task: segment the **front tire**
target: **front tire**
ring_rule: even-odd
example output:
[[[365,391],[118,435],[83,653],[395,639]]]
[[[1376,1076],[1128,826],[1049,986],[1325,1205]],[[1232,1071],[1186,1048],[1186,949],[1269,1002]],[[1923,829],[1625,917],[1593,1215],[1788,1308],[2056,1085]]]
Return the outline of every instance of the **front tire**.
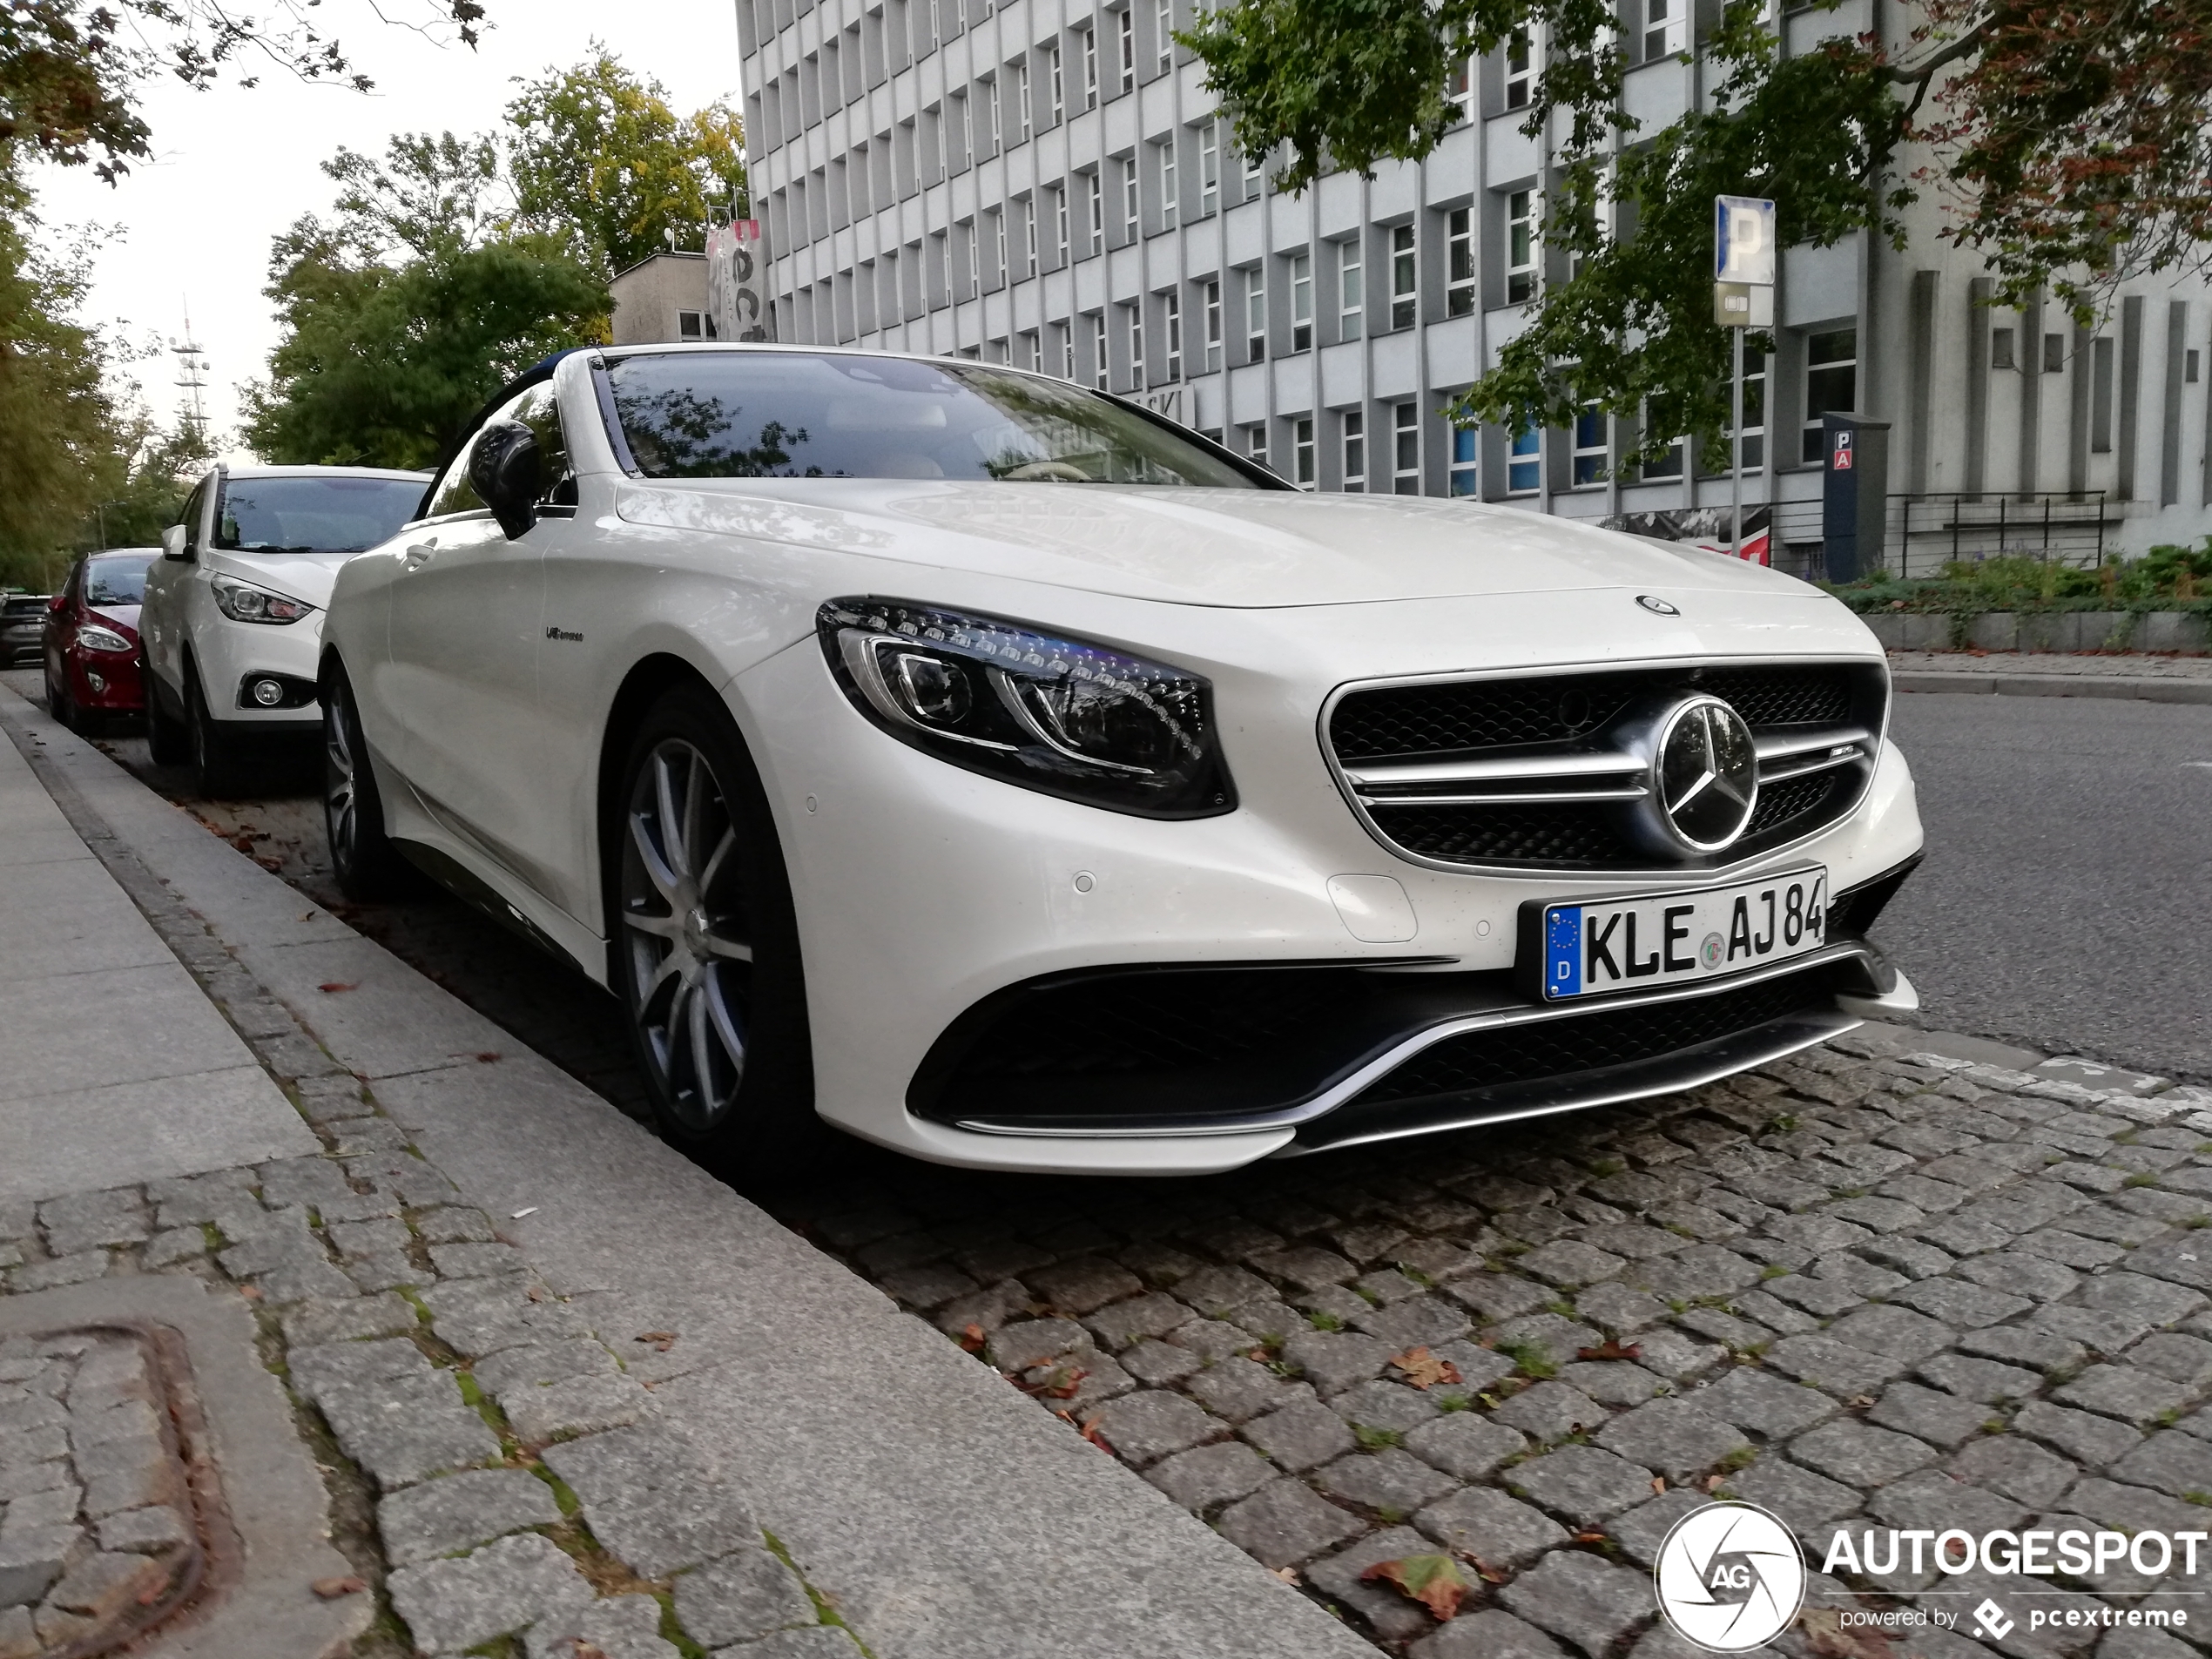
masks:
[[[701,687],[682,686],[663,696],[631,737],[620,774],[604,853],[616,991],[623,997],[654,1119],[664,1138],[732,1177],[786,1178],[813,1166],[831,1142],[813,1109],[810,1040],[798,934],[788,880],[768,803],[738,730],[720,699]]]
[[[325,823],[334,880],[347,898],[358,903],[398,897],[411,887],[411,868],[387,834],[380,793],[361,727],[357,705],[343,667],[333,661],[321,688]]]
[[[49,665],[45,676],[46,699],[50,716],[58,724],[67,728],[78,729],[81,715],[68,691],[64,678],[57,679]]]
[[[194,772],[196,792],[205,799],[222,799],[243,793],[243,767],[233,741],[212,718],[195,666],[187,664],[185,678],[186,711],[191,765]]]

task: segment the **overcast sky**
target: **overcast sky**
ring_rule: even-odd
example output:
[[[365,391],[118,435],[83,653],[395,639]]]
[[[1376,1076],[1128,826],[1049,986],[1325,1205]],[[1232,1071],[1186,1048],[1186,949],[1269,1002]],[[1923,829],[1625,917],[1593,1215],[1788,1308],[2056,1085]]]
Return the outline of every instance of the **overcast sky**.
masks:
[[[152,128],[154,158],[111,190],[83,169],[38,171],[39,212],[50,227],[94,223],[105,228],[85,320],[118,324],[133,341],[155,333],[166,343],[183,335],[185,312],[212,367],[206,398],[211,423],[228,435],[239,422],[239,385],[262,375],[278,331],[264,289],[272,239],[303,212],[327,210],[334,187],[317,165],[341,145],[377,152],[395,132],[489,130],[513,93],[512,80],[581,61],[597,36],[637,73],[661,81],[680,114],[723,97],[738,105],[739,70],[732,0],[634,0],[617,5],[577,0],[486,0],[492,24],[477,50],[434,44],[415,30],[380,24],[368,0],[330,0],[317,13],[378,85],[366,95],[268,72],[252,91],[230,84],[197,94],[170,80],[150,86],[143,111]],[[173,358],[140,367],[149,405],[165,419],[178,404]],[[428,1],[385,3],[388,16],[421,17]]]

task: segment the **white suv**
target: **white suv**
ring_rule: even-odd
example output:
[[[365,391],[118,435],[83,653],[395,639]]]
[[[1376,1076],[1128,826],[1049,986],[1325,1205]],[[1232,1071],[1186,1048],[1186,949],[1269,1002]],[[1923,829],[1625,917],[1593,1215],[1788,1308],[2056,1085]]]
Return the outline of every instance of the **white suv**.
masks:
[[[151,748],[158,764],[192,764],[202,795],[222,795],[237,788],[242,763],[274,750],[312,745],[320,725],[316,679],[323,613],[338,568],[356,552],[385,540],[414,515],[429,480],[426,474],[358,468],[218,466],[192,492],[179,523],[163,532],[163,555],[148,574],[141,618]]]

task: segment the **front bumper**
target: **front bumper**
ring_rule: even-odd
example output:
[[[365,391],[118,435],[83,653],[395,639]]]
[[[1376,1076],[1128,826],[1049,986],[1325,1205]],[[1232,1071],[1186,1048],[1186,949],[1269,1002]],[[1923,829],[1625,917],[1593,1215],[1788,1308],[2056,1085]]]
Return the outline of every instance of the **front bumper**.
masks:
[[[80,707],[105,713],[133,714],[144,711],[143,677],[137,651],[128,653],[70,650],[63,658],[71,696]]]
[[[1619,888],[1621,877],[1438,870],[1393,857],[1359,826],[1321,760],[1308,722],[1238,716],[1250,689],[1217,678],[1240,810],[1217,819],[1160,823],[1045,797],[944,765],[865,724],[844,704],[811,640],[742,675],[732,702],[777,814],[804,941],[819,1112],[853,1135],[935,1162],[1035,1172],[1197,1174],[1331,1145],[1668,1092],[1757,1064],[1851,1028],[1868,1008],[1911,994],[1859,938],[1846,937],[1743,1017],[1679,1043],[1644,1039],[1622,1071],[1568,1064],[1414,1097],[1381,1087],[1418,1055],[1487,1030],[1616,1017],[1624,1002],[1567,1017],[1528,1009],[1511,984],[1519,907],[1525,900]],[[1022,1064],[992,1013],[1019,1002],[1021,987],[1189,969],[1229,970],[1287,988],[1246,1051],[1173,1066],[1114,1055],[1114,1010],[1076,995],[1023,1008],[1014,1023],[1101,1053],[1098,1065]],[[1864,801],[1812,840],[1727,872],[1729,880],[1817,860],[1839,895],[1909,864],[1922,842],[1908,767],[1885,744]],[[1401,889],[1416,926],[1395,943],[1361,939],[1330,888],[1340,876],[1386,877]],[[1683,1012],[1745,985],[1732,981],[1663,1000]],[[1004,1049],[999,1064],[970,1064],[978,1035]]]
[[[289,745],[314,738],[320,732],[320,711],[315,695],[324,613],[319,610],[294,624],[280,626],[239,623],[217,616],[199,631],[192,643],[210,715],[232,743],[241,745]],[[264,677],[276,681],[286,690],[282,700],[274,707],[258,705],[246,688]]]

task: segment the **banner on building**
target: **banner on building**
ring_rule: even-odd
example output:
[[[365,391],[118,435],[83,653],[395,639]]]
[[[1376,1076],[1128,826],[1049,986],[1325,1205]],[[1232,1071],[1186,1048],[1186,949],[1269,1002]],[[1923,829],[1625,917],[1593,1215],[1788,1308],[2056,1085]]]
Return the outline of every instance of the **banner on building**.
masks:
[[[765,296],[765,254],[760,221],[742,219],[711,228],[707,239],[707,304],[717,340],[762,342],[772,338],[771,317]]]

